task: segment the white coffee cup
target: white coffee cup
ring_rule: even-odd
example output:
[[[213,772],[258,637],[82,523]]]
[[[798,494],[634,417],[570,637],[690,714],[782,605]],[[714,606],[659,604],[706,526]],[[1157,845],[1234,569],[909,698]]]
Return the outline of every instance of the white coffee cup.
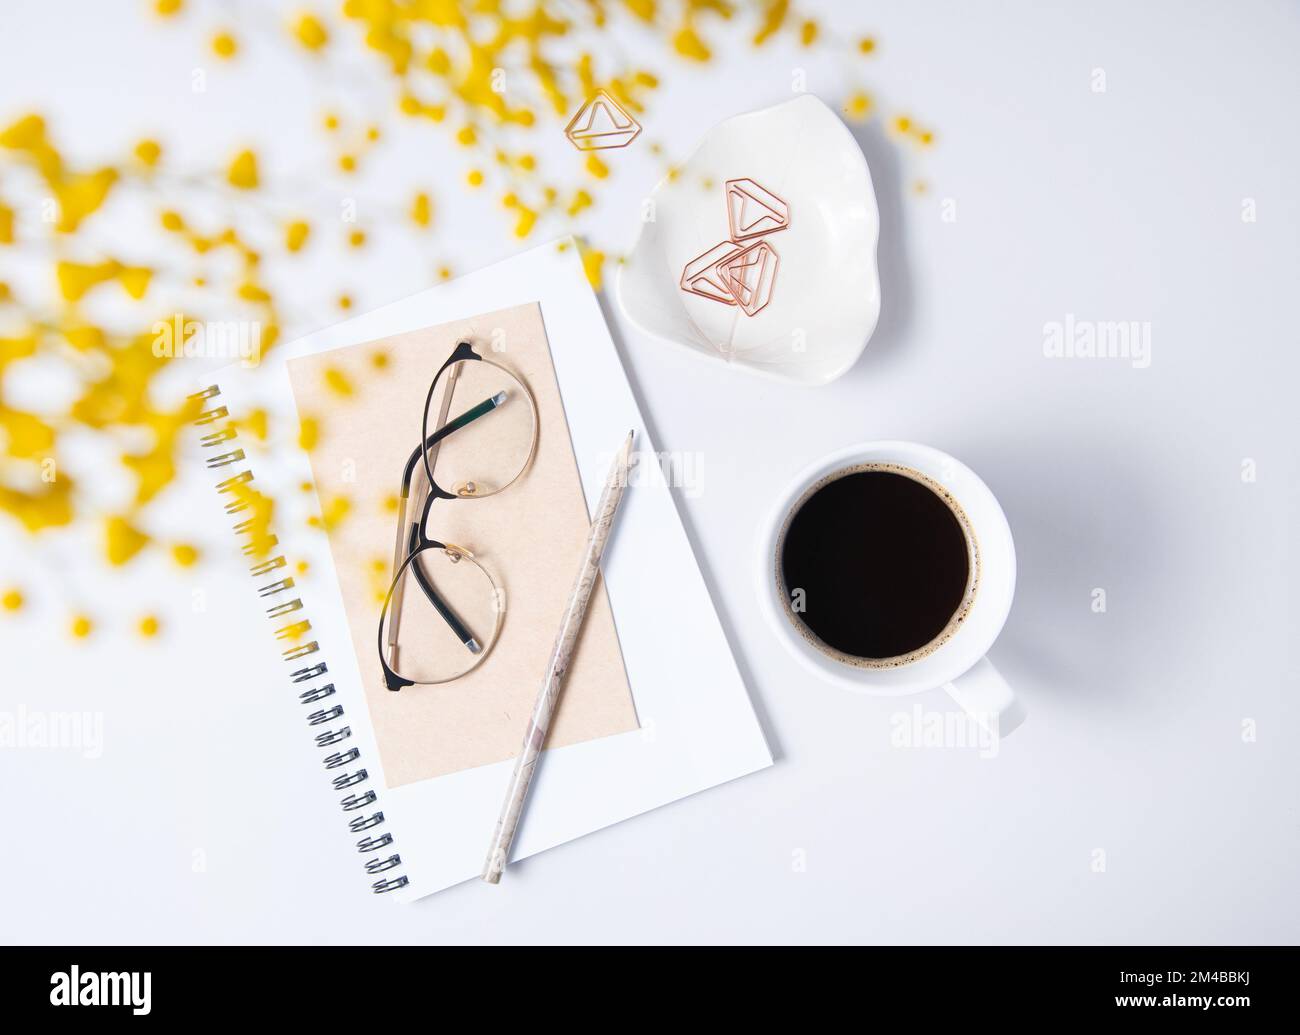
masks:
[[[999,735],[1006,735],[1025,720],[1025,708],[986,656],[1006,621],[1014,596],[1016,561],[1010,528],[1001,507],[985,483],[960,461],[932,447],[901,441],[873,441],[839,450],[803,470],[779,497],[759,534],[758,592],[760,604],[780,639],[802,664],[823,679],[852,690],[873,695],[893,696],[917,693],[941,686],[979,723]],[[932,650],[906,664],[890,667],[861,667],[840,661],[823,651],[795,628],[777,580],[779,542],[791,511],[811,486],[831,474],[860,464],[901,464],[946,488],[968,518],[972,568],[979,571],[978,584],[966,615],[953,633]]]

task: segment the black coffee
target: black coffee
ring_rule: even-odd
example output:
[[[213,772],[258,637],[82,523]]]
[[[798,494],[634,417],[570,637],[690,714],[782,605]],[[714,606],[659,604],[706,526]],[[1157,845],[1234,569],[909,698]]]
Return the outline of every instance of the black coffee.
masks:
[[[901,658],[927,646],[963,616],[969,605],[971,553],[964,524],[957,507],[924,482],[889,469],[866,466],[833,477],[807,494],[789,520],[779,548],[779,571],[788,609],[826,648],[867,662]]]

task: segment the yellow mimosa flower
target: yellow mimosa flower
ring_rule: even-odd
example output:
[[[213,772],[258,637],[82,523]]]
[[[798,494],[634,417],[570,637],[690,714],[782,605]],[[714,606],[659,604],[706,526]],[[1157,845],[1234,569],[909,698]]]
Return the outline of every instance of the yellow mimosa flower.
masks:
[[[234,36],[228,31],[220,31],[211,39],[211,47],[214,53],[223,60],[230,60],[237,54],[239,47],[238,43]]]
[[[311,51],[315,52],[325,47],[329,40],[329,34],[324,24],[312,14],[306,12],[299,15],[293,26],[293,34],[302,46]]]
[[[247,149],[238,154],[228,169],[227,180],[233,186],[239,189],[248,190],[255,189],[259,183],[257,158],[253,151]]]

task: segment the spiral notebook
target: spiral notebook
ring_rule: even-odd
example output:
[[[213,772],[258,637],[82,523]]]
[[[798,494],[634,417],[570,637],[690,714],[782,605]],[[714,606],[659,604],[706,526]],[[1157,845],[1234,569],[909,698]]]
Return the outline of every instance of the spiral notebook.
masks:
[[[724,635],[613,343],[571,239],[548,244],[276,349],[258,368],[229,367],[195,394],[201,451],[216,476],[217,513],[233,526],[250,575],[250,604],[265,612],[284,690],[302,703],[303,724],[344,818],[342,851],[356,852],[375,892],[410,901],[479,875],[528,711],[555,625],[543,589],[557,580],[567,591],[564,550],[542,551],[539,566],[526,570],[503,536],[529,534],[524,516],[544,506],[553,525],[537,530],[550,543],[580,542],[616,446],[631,427],[636,431],[642,472],[630,484],[603,571],[606,596],[592,611],[565,700],[569,714],[548,745],[512,855],[512,862],[772,764],[771,757]],[[373,583],[381,581],[377,552],[392,550],[392,526],[370,510],[362,521],[354,510],[420,433],[409,428],[409,377],[390,378],[375,402],[382,419],[368,421],[338,401],[368,376],[366,365],[439,363],[449,342],[465,337],[487,349],[503,328],[526,348],[509,359],[527,369],[546,443],[545,468],[530,481],[533,498],[518,497],[484,536],[515,586],[499,645],[478,670],[475,693],[441,699],[418,686],[391,695],[376,677]],[[265,427],[297,424],[294,440],[264,442]]]

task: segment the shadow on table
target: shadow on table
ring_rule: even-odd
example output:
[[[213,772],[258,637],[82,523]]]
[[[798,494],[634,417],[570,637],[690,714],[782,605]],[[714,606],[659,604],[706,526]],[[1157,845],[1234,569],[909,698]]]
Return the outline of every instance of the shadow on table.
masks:
[[[1032,717],[1034,696],[1065,695],[1081,708],[1113,702],[1153,690],[1163,670],[1152,634],[1161,610],[1176,605],[1172,597],[1162,601],[1160,575],[1174,565],[1171,530],[1176,520],[1176,506],[1153,488],[1150,472],[1161,460],[1144,454],[1136,441],[1119,448],[1111,441],[1080,441],[1075,432],[1055,434],[1041,428],[1024,437],[981,438],[978,433],[946,447],[985,479],[1008,515],[1018,556],[1016,597],[1006,627],[990,655],[1026,699]]]
[[[881,297],[881,309],[879,319],[862,359],[854,366],[853,371],[868,368],[890,358],[902,347],[912,321],[914,306],[911,269],[904,234],[906,190],[904,186],[898,145],[889,140],[878,121],[849,127],[862,149],[870,169],[879,212],[880,230],[877,252]]]

